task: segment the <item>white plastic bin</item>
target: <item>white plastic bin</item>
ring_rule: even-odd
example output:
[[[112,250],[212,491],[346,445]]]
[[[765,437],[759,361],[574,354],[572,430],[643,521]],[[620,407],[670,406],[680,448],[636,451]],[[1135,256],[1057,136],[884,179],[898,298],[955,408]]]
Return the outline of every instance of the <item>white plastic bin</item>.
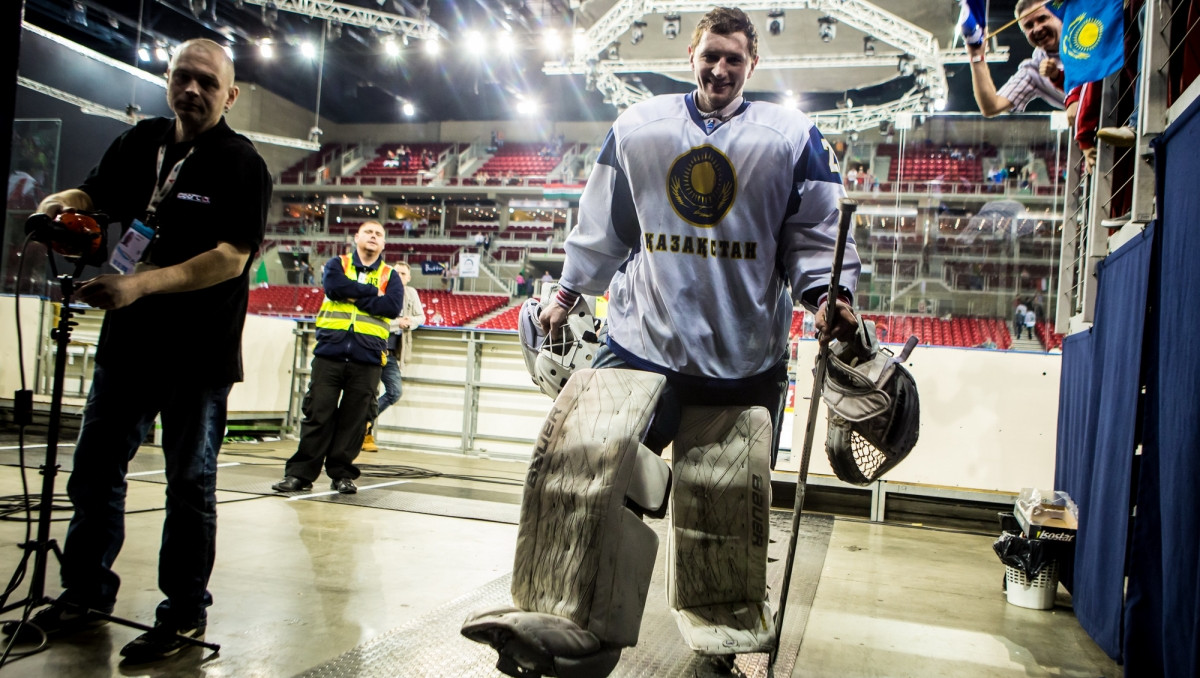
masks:
[[[1052,560],[1046,564],[1035,578],[1031,580],[1020,569],[1006,565],[1006,591],[1008,603],[1021,607],[1032,609],[1044,610],[1053,609],[1058,585],[1058,567],[1056,561]]]

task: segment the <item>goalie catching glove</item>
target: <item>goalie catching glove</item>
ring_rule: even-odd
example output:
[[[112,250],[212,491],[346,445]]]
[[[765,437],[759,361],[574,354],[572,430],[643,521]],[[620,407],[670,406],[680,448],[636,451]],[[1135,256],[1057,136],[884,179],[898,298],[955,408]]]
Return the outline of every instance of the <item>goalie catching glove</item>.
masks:
[[[917,442],[919,425],[919,401],[915,381],[903,365],[918,341],[915,335],[909,338],[898,357],[880,346],[872,321],[860,320],[856,336],[852,341],[835,343],[831,348],[822,395],[829,408],[829,423],[826,450],[830,464],[838,478],[851,484],[866,485],[876,480],[906,457]]]

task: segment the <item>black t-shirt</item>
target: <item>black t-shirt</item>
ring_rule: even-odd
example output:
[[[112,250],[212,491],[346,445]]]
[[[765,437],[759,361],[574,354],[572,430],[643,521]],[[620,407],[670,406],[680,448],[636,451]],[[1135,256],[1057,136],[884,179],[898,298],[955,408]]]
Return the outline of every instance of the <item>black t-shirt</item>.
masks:
[[[268,168],[249,140],[232,131],[223,120],[189,143],[174,144],[174,119],[158,118],[143,121],[116,139],[80,188],[90,196],[96,208],[127,227],[133,218],[142,219],[157,184],[155,173],[159,148],[167,146],[161,174],[164,178],[177,161],[195,149],[185,160],[171,193],[157,207],[158,230],[148,253],[148,262],[160,267],[175,265],[216,247],[219,242],[243,245],[256,252],[263,239],[272,185]],[[147,296],[124,308],[107,312],[98,345],[97,362],[107,369],[128,369],[130,378],[187,378],[193,382],[217,386],[242,380],[241,338],[247,308],[249,261],[240,276],[210,287],[190,292]]]

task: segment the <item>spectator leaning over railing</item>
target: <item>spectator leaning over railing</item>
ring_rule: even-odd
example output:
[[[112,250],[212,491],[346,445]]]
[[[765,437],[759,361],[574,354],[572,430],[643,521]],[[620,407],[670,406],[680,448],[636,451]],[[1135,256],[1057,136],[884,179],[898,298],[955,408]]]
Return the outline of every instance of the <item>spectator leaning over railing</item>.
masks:
[[[1018,0],[1015,11],[1022,32],[1031,46],[1035,48],[1031,57],[1020,64],[1017,71],[997,90],[985,58],[985,41],[975,44],[967,43],[975,98],[981,112],[988,118],[1008,111],[1021,112],[1034,98],[1042,98],[1056,108],[1064,108],[1064,95],[1062,88],[1063,71],[1058,57],[1062,27],[1062,21],[1045,7],[1045,0]]]

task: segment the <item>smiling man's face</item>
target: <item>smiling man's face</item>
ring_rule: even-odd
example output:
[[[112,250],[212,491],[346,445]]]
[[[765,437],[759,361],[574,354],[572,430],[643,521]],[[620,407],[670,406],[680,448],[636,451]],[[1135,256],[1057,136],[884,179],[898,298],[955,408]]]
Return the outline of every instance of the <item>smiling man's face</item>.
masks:
[[[1041,7],[1020,20],[1021,29],[1030,44],[1035,47],[1039,47],[1051,54],[1057,54],[1059,50],[1062,23],[1054,14],[1044,7]]]
[[[751,58],[747,37],[744,33],[738,32],[727,35],[706,31],[694,47],[689,47],[689,60],[698,88],[696,104],[701,111],[710,112],[722,109],[741,95],[746,81],[751,75],[757,62],[757,57]]]

